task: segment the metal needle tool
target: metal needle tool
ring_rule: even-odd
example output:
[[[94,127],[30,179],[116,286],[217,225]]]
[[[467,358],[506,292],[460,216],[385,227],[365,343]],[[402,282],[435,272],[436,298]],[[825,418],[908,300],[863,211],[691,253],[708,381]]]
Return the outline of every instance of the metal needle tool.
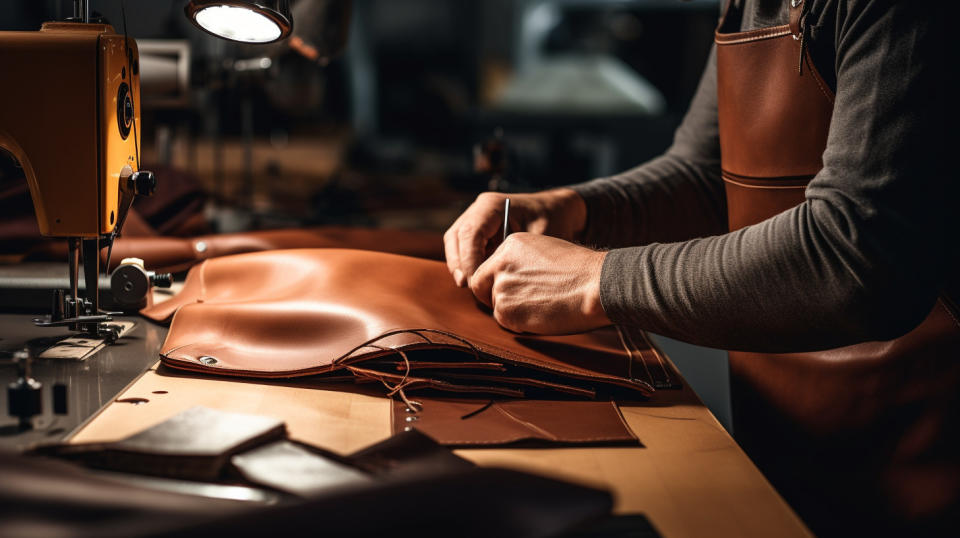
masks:
[[[502,238],[504,242],[510,233],[509,226],[509,218],[510,202],[510,198],[506,198],[504,202],[504,216],[503,233]]]

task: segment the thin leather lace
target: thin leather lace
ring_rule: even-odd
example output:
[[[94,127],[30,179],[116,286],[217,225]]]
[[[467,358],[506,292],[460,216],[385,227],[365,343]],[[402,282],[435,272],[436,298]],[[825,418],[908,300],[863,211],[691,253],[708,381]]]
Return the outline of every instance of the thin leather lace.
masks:
[[[423,406],[422,402],[411,400],[405,394],[404,389],[411,381],[409,377],[411,370],[411,366],[408,357],[404,351],[396,348],[391,348],[370,344],[364,347],[369,347],[386,351],[393,351],[399,354],[403,360],[405,365],[405,372],[402,378],[396,385],[392,386],[384,379],[380,378],[381,382],[388,390],[387,396],[392,397],[398,394],[402,400],[410,411],[415,413],[421,411]]]
[[[399,395],[402,400],[413,413],[419,412],[423,407],[422,403],[408,398],[403,390],[413,381],[409,378],[411,371],[411,366],[407,354],[401,349],[377,345],[376,342],[392,336],[409,333],[417,336],[422,339],[428,344],[433,345],[437,343],[420,333],[430,333],[439,334],[460,342],[469,348],[476,360],[480,361],[480,351],[473,343],[453,333],[437,329],[422,328],[420,329],[404,329],[389,331],[367,341],[357,346],[333,362],[337,364],[343,362],[359,350],[365,348],[371,348],[383,351],[392,351],[400,355],[405,365],[405,372],[402,378],[396,385],[392,385],[383,379],[379,379],[388,390],[387,396]]]

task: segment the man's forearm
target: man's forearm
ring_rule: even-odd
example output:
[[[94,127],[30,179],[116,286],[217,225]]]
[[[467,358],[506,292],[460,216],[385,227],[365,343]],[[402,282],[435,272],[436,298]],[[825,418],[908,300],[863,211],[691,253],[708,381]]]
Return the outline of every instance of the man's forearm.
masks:
[[[652,242],[670,242],[723,233],[726,229],[726,218],[722,184],[719,175],[719,168],[694,164],[674,155],[668,154],[622,174],[570,187],[584,199],[587,217],[582,242],[592,246],[611,248],[640,245]]]

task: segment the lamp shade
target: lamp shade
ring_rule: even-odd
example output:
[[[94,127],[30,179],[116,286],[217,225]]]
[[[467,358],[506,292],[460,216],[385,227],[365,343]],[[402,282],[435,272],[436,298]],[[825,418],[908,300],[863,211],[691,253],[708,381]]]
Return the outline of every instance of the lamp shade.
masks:
[[[245,43],[271,43],[287,37],[293,30],[293,21],[288,0],[190,0],[185,7],[185,14],[200,29],[212,35],[228,40]]]

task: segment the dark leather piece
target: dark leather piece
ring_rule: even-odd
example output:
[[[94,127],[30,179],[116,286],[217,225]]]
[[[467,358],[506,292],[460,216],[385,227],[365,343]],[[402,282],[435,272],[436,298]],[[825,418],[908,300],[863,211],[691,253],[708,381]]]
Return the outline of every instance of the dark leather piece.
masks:
[[[347,370],[354,374],[358,382],[381,382],[388,386],[396,386],[404,382],[405,390],[432,389],[438,391],[454,393],[484,394],[520,398],[524,396],[523,390],[516,387],[509,387],[483,381],[472,378],[468,378],[459,383],[449,381],[435,377],[425,377],[413,375],[405,376],[393,373],[387,373],[355,366],[348,366]]]
[[[158,491],[132,485],[112,477],[108,478],[66,462],[0,452],[0,497],[2,504],[0,523],[0,536],[67,536],[77,538],[113,538],[142,536],[176,531],[216,519],[228,519],[235,515],[240,515],[253,508],[247,503]]]
[[[372,481],[373,477],[351,465],[320,454],[303,445],[287,440],[280,440],[233,456],[230,461],[235,469],[249,482],[303,497],[311,497],[331,489],[366,483]]]
[[[253,510],[214,519],[205,525],[191,525],[175,532],[165,530],[154,535],[180,538],[222,536],[240,537],[273,536],[317,536],[358,537],[362,536],[473,537],[545,538],[557,536],[610,513],[614,501],[609,492],[515,471],[490,468],[471,468],[454,471],[427,472],[410,475],[396,475],[379,482],[346,490],[336,490],[305,502]]]
[[[202,407],[193,407],[157,425],[117,442],[57,445],[36,448],[33,453],[37,455],[52,456],[82,463],[88,467],[192,480],[215,480],[221,477],[230,456],[273,439],[281,439],[287,434],[282,421],[267,417],[226,412]]]
[[[382,361],[370,361],[366,364],[373,366],[383,368],[389,368],[399,372],[405,371],[408,365],[411,370],[433,369],[452,370],[466,369],[473,370],[487,370],[499,372],[504,372],[506,368],[503,364],[495,362],[469,361],[440,361],[412,360],[407,363],[397,360],[384,360]]]
[[[349,369],[356,375],[394,385],[405,379],[404,373],[372,369],[364,361],[381,358],[403,361],[398,349],[416,362],[416,351],[446,349],[459,352],[461,361],[496,362],[553,377],[559,383],[607,391],[623,389],[637,397],[652,394],[649,371],[666,372],[648,365],[666,363],[641,334],[629,337],[633,349],[628,355],[615,328],[611,327],[583,334],[546,337],[512,333],[500,327],[489,313],[477,303],[469,289],[455,287],[443,262],[357,250],[323,249],[298,249],[247,254],[208,260],[190,271],[182,291],[170,300],[141,311],[144,316],[158,321],[174,316],[160,355],[164,364],[174,368],[219,375],[278,378],[314,375]],[[406,377],[409,388],[424,387],[453,392],[475,391],[514,396],[522,395],[523,386],[511,386],[499,378],[497,384],[435,376],[424,377],[421,369]]]
[[[609,401],[566,401],[453,399],[417,398],[423,408],[413,414],[403,401],[394,402],[392,410],[392,428],[395,433],[414,430],[424,433],[442,445],[459,447],[532,446],[579,446],[640,445],[639,441],[626,424],[616,404]]]
[[[941,298],[921,325],[903,337],[885,342],[871,342],[820,352],[789,354],[729,353],[736,439],[815,532],[842,535],[853,531],[866,532],[863,521],[876,522],[870,526],[888,534],[945,520],[960,504],[960,376],[960,324]],[[733,9],[722,22],[716,36],[720,139],[730,230],[754,224],[803,202],[803,186],[820,170],[832,112],[833,96],[791,32],[798,35],[802,3],[792,9],[789,26],[732,33],[738,25]]]
[[[509,375],[471,374],[463,373],[440,373],[444,377],[455,381],[458,379],[468,379],[480,382],[501,383],[512,384],[550,391],[555,391],[585,398],[592,399],[597,397],[596,392],[590,388],[571,385],[539,378],[534,375],[527,377],[521,377]]]
[[[377,476],[420,474],[429,474],[443,471],[456,472],[474,467],[473,463],[456,455],[450,450],[443,447],[430,437],[415,430],[399,432],[384,440],[351,454],[348,460],[355,466]]]

